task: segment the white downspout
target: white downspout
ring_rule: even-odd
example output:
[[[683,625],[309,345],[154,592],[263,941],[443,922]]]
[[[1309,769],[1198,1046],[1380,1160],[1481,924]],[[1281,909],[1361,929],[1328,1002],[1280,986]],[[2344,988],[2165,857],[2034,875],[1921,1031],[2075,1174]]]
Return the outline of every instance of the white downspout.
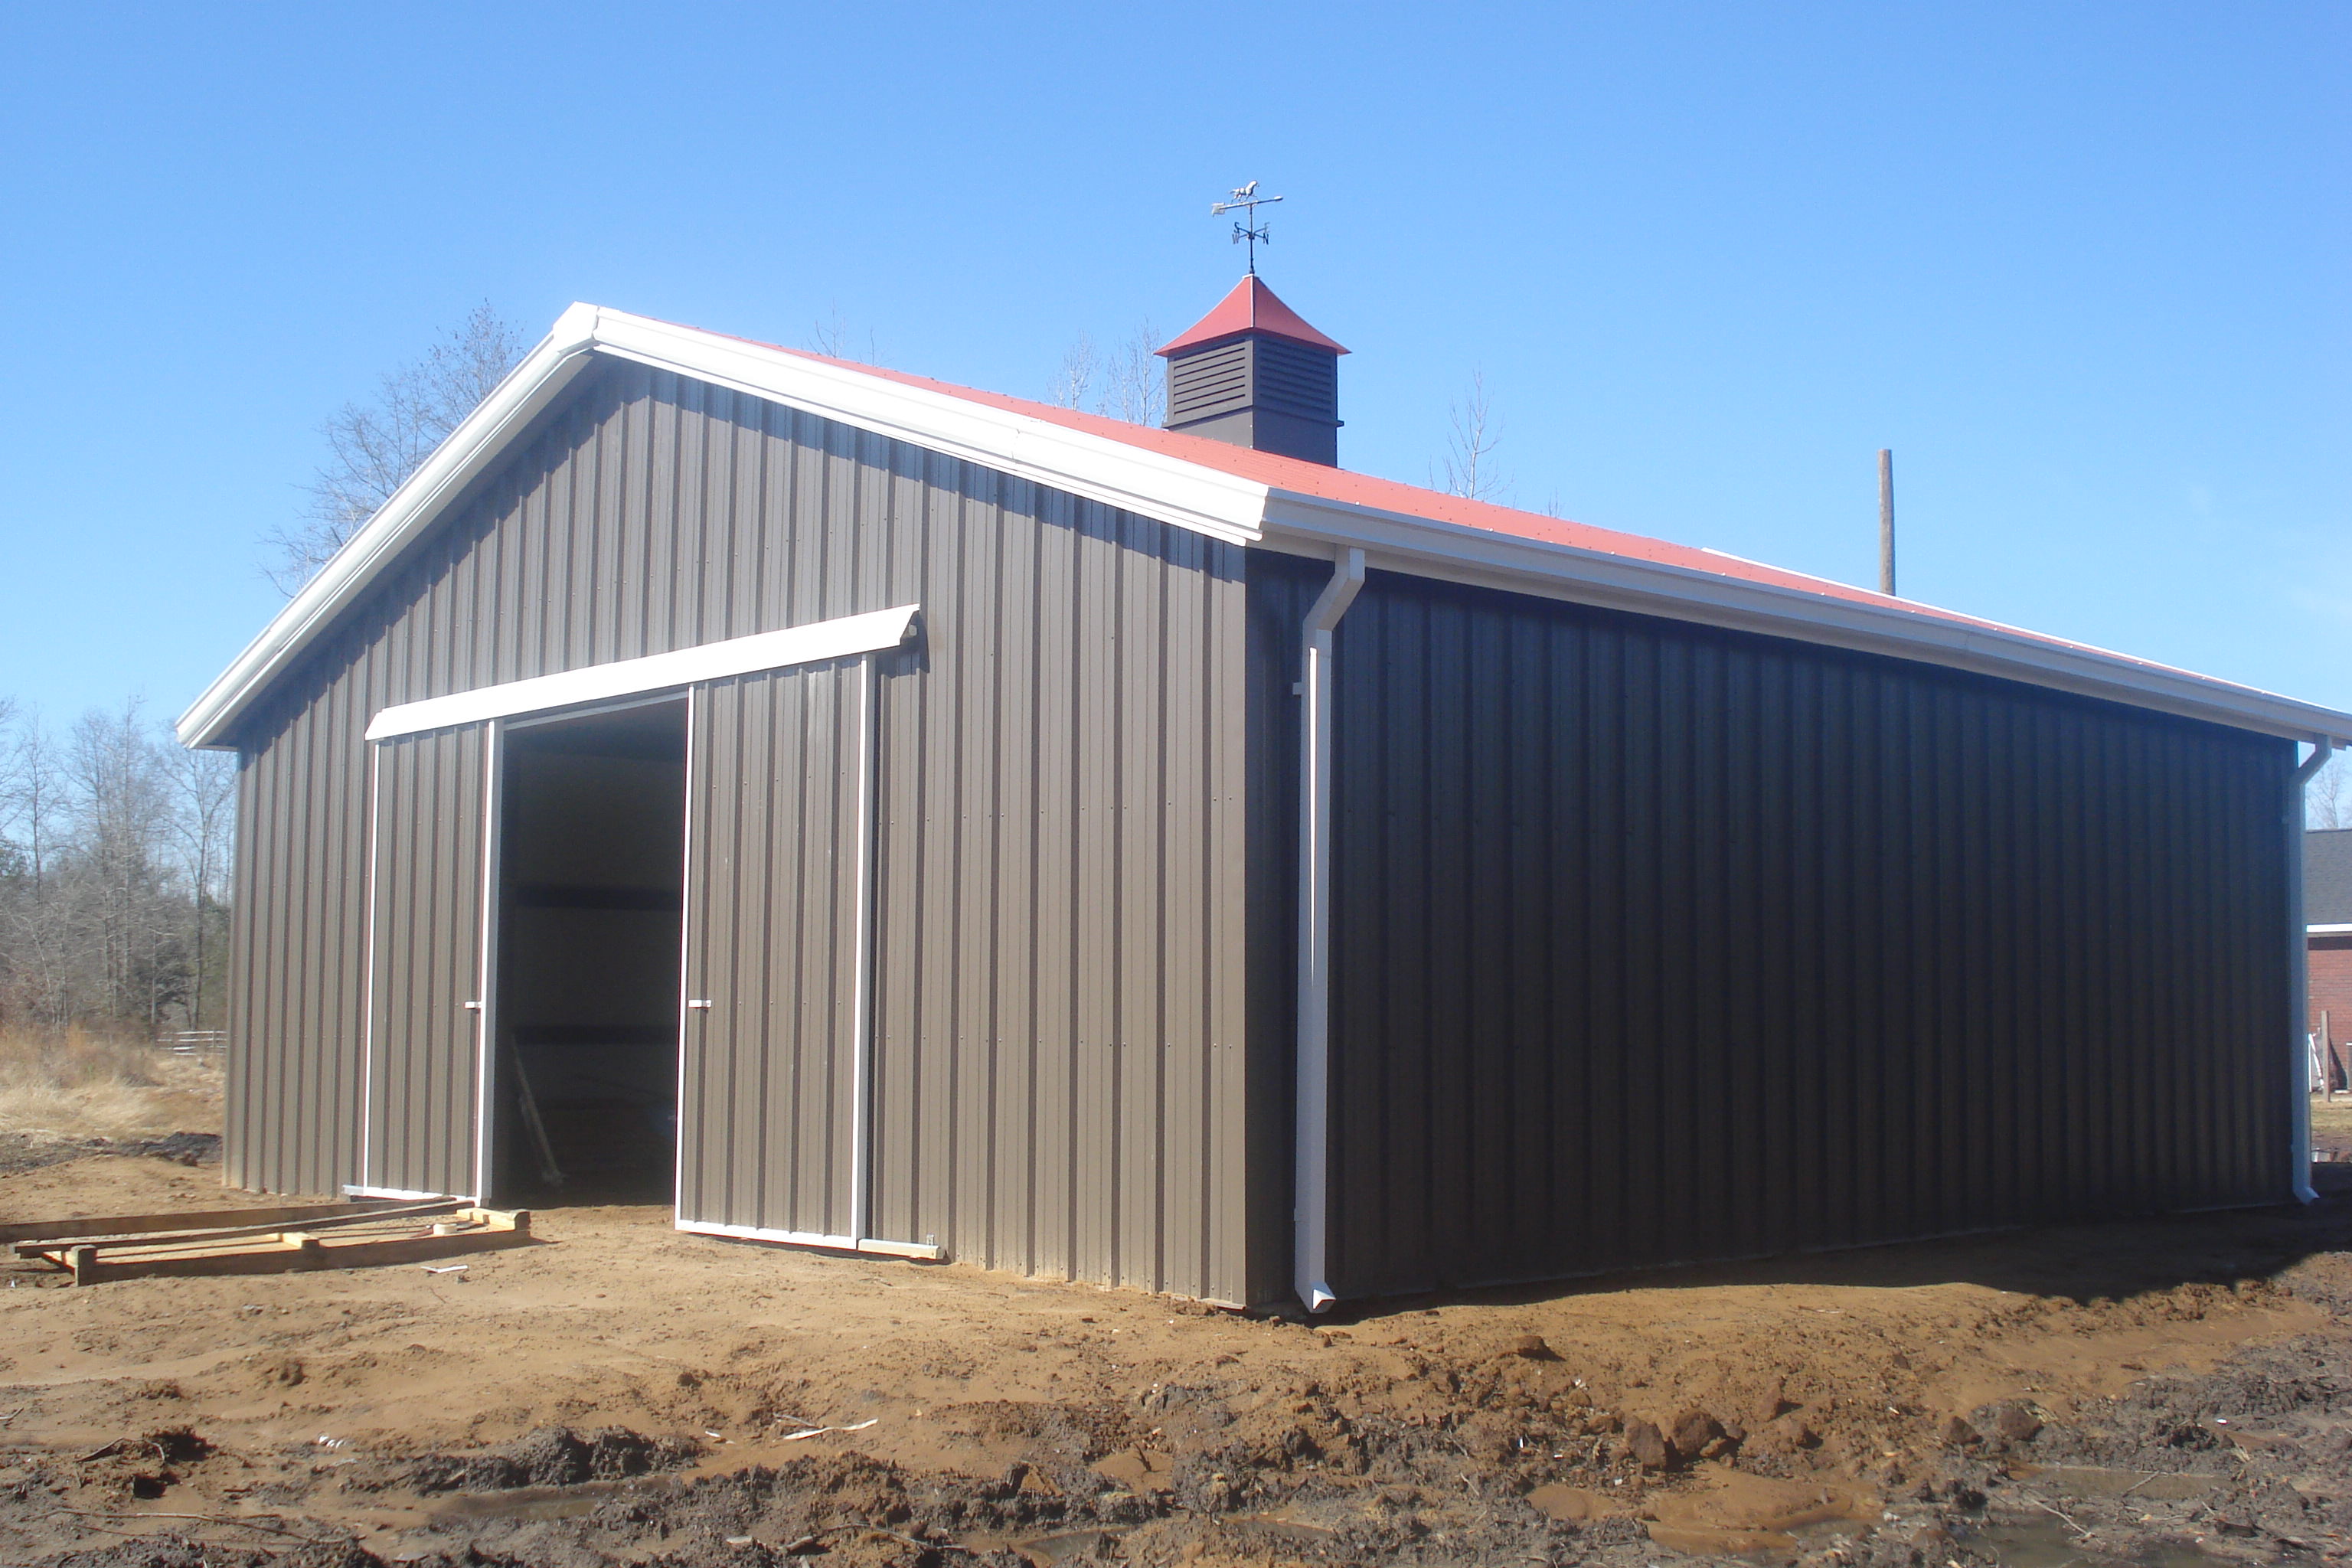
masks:
[[[2314,1203],[2317,1196],[2311,1184],[2310,1046],[2308,1036],[2307,924],[2304,896],[2303,858],[2305,816],[2305,785],[2329,760],[2335,748],[2331,737],[2315,736],[2313,753],[2292,773],[2286,804],[2287,880],[2290,929],[2291,1006],[2289,1037],[2293,1046],[2291,1131],[2294,1194],[2300,1203]]]
[[[1336,1300],[1328,1283],[1329,1024],[1329,928],[1331,807],[1332,668],[1336,627],[1365,583],[1365,557],[1361,548],[1348,548],[1304,621],[1303,635],[1297,981],[1294,1285],[1298,1297],[1311,1311],[1325,1311]]]

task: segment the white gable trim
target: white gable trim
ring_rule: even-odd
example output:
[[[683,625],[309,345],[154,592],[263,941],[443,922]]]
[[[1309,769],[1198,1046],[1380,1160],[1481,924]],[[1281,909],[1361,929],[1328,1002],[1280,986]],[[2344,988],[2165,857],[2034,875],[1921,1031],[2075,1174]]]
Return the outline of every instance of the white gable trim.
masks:
[[[380,710],[367,727],[366,739],[372,742],[500,718],[509,718],[688,686],[703,681],[848,657],[898,647],[912,634],[918,606],[907,605],[634,658],[609,662],[390,707]]]
[[[446,508],[601,353],[668,370],[910,443],[1234,543],[1255,542],[1267,487],[1107,437],[785,351],[585,304],[566,309],[551,332],[453,432],[183,715],[175,728],[184,745],[224,747],[236,719],[407,546],[439,521]]]

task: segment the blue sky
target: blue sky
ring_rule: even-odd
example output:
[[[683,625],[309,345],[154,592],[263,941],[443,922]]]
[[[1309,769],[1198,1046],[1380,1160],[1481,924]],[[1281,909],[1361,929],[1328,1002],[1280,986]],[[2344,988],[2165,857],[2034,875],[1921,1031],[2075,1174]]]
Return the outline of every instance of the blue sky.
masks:
[[[1209,201],[1251,177],[1286,196],[1262,270],[1293,306],[1357,352],[1342,364],[1343,464],[1420,482],[1440,458],[1449,405],[1484,372],[1517,503],[1867,584],[1875,578],[1875,449],[1895,448],[1907,595],[2352,709],[2352,466],[2347,446],[2352,338],[2352,9],[2335,5],[1343,6],[571,5],[7,9],[0,23],[0,689],[59,718],[135,693],[175,714],[282,602],[260,574],[261,536],[296,513],[327,415],[486,300],[536,334],[577,299],[796,344],[835,314],[889,365],[1035,396],[1076,334],[1118,340],[1146,318],[1171,334],[1211,305],[1241,271]]]

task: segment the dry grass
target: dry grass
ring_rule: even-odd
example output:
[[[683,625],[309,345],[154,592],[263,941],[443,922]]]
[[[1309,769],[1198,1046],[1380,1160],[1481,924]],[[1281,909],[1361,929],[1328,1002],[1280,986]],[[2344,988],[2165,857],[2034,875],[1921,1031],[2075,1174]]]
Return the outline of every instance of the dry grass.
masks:
[[[2340,1094],[2332,1100],[2323,1096],[2313,1096],[2310,1102],[2312,1124],[2315,1131],[2352,1132],[2352,1094]]]
[[[221,1071],[216,1058],[180,1058],[144,1041],[74,1027],[60,1033],[0,1030],[0,1132],[49,1138],[131,1138],[217,1128]]]

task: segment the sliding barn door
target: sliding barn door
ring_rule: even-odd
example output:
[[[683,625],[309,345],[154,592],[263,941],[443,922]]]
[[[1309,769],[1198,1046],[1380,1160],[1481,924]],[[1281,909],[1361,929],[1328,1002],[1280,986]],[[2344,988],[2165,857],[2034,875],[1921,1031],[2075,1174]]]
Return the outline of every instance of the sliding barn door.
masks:
[[[838,1246],[855,1246],[866,1226],[866,1138],[874,732],[871,662],[860,658],[742,676],[695,687],[690,718],[684,1016],[679,1124],[678,1224],[692,1228]]]
[[[481,1193],[478,1159],[485,995],[485,890],[493,860],[489,826],[495,735],[487,724],[380,741],[374,744],[370,975],[362,1187],[377,1192],[476,1196]]]

